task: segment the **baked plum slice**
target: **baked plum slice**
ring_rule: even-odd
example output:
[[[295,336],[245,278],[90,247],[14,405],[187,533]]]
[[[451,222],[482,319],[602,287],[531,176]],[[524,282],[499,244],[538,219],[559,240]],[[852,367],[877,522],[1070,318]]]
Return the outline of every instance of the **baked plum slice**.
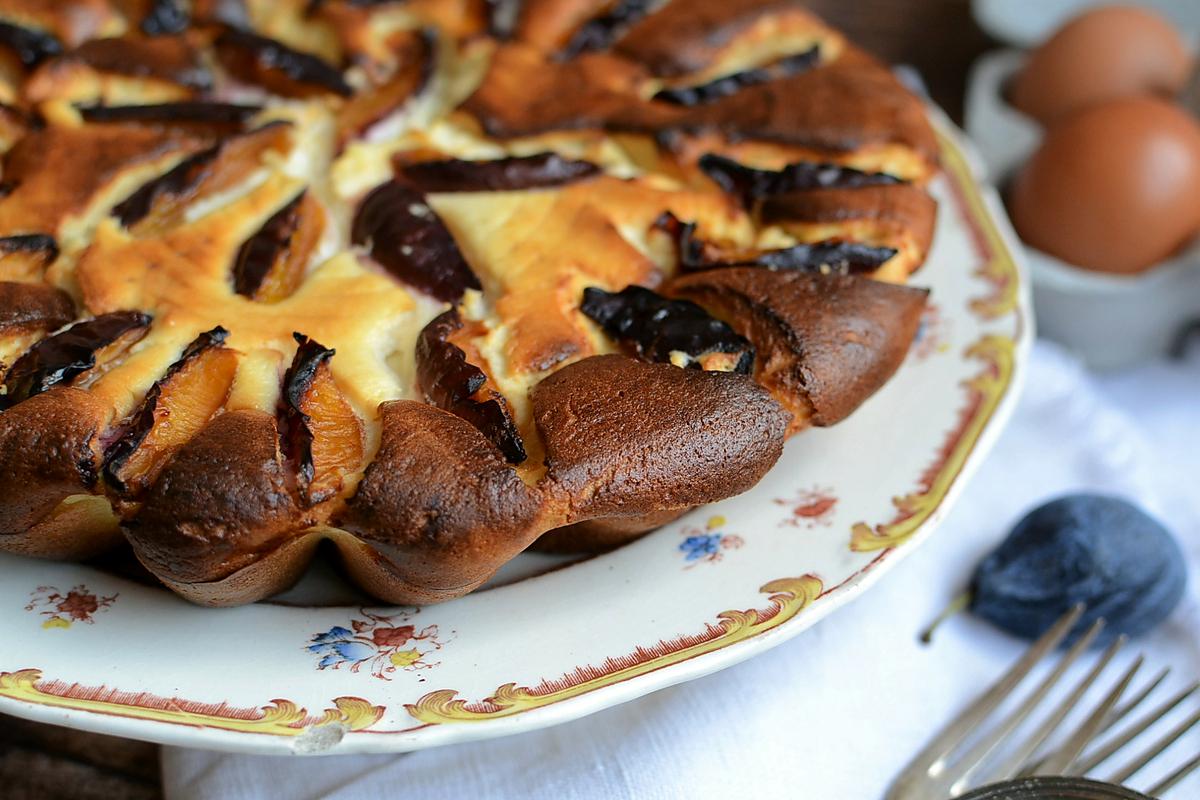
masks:
[[[205,176],[219,153],[219,146],[213,146],[185,158],[165,173],[146,183],[127,198],[114,207],[113,213],[124,227],[131,228],[149,215],[155,204],[163,200],[184,195],[196,187]]]
[[[656,220],[655,227],[668,235],[674,244],[680,271],[691,272],[733,267],[754,267],[776,270],[848,275],[874,272],[898,254],[895,248],[876,246],[834,239],[773,250],[730,251],[696,237],[696,224],[682,222],[668,212]]]
[[[0,237],[0,279],[26,282],[40,281],[46,268],[57,258],[59,251],[56,241],[52,236],[44,234],[26,234]]]
[[[290,97],[302,97],[330,93],[345,97],[351,96],[353,91],[336,68],[315,55],[290,48],[279,41],[244,30],[228,29],[219,34],[214,43],[215,54],[222,66],[238,79],[262,87],[275,94]]]
[[[670,363],[680,367],[748,374],[754,362],[755,352],[750,342],[696,304],[686,300],[670,299],[644,287],[630,286],[619,292],[612,293],[593,287],[585,289],[581,309],[582,313],[595,322],[612,338],[631,347],[638,356],[647,361]]]
[[[314,506],[336,495],[343,487],[346,476],[360,469],[365,455],[364,433],[362,423],[334,380],[329,363],[335,352],[300,334],[294,334],[299,346],[283,381],[283,406],[281,423],[284,455],[296,466],[301,499],[306,506]]]
[[[484,161],[448,159],[395,164],[397,175],[425,193],[439,193],[505,191],[557,187],[596,176],[603,171],[592,162],[562,158],[559,154],[549,152],[520,157],[513,157]]]
[[[497,447],[509,463],[516,464],[524,462],[527,456],[523,441],[505,397],[489,386],[488,376],[482,369],[468,362],[465,351],[452,340],[463,328],[463,322],[454,308],[433,319],[423,330],[418,339],[416,351],[417,375],[422,392],[431,403],[469,422]]]
[[[666,290],[671,296],[687,298],[711,310],[754,343],[759,355],[754,375],[793,415],[793,431],[809,425],[828,426],[843,420],[886,382],[901,364],[916,333],[928,294],[926,290],[884,283],[863,277],[737,267],[685,274],[671,281]]]
[[[200,131],[226,135],[243,131],[247,123],[262,110],[262,106],[197,100],[141,105],[102,105],[82,106],[77,109],[84,121],[94,123],[130,123],[189,128],[194,128]]]
[[[63,52],[62,43],[50,33],[18,25],[5,21],[0,21],[0,44],[13,51],[24,66],[32,67],[48,58],[59,55]]]
[[[162,36],[153,38],[115,37],[90,40],[58,57],[55,64],[81,63],[101,72],[136,77],[153,78],[171,82],[196,91],[207,91],[213,87],[213,76],[198,53],[183,36]],[[46,65],[45,69],[53,69],[54,65]]]
[[[59,384],[64,384],[96,366],[99,351],[114,345],[119,346],[143,335],[152,320],[148,315],[137,311],[120,311],[106,314],[78,323],[54,335],[41,340],[13,364],[5,377],[3,394],[0,398],[0,410],[10,408]]]
[[[820,60],[820,48],[815,46],[806,51],[788,56],[768,65],[729,74],[700,85],[684,87],[663,89],[652,97],[656,100],[682,106],[692,106],[710,102],[735,93],[743,88],[800,73],[816,66]]]
[[[180,357],[148,391],[139,407],[119,428],[115,440],[104,450],[103,473],[106,483],[121,495],[134,496],[141,494],[153,482],[167,461],[208,423],[224,405],[236,375],[238,359],[233,351],[223,346],[229,333],[219,326],[201,334],[187,346]]]
[[[583,24],[571,37],[562,51],[563,57],[570,57],[583,52],[605,50],[632,24],[647,14],[656,3],[656,0],[616,0],[607,11],[594,17]]]
[[[168,171],[150,180],[113,208],[113,212],[124,227],[149,231],[168,227],[175,222],[186,205],[203,195],[214,194],[229,188],[242,180],[260,164],[263,154],[271,150],[280,151],[288,146],[291,136],[291,126],[284,122],[271,122],[255,130],[232,137],[185,158]]]
[[[353,94],[337,112],[338,143],[340,149],[350,141],[367,133],[373,126],[389,117],[426,88],[432,76],[436,57],[436,41],[428,31],[412,31],[397,34],[388,45],[400,61],[390,76],[369,90]]]
[[[374,189],[362,201],[354,218],[351,235],[353,243],[365,246],[370,256],[396,278],[442,301],[457,302],[467,289],[481,289],[481,284],[462,255],[457,244],[441,219],[426,201],[423,193],[397,180],[393,180]]]
[[[61,290],[46,284],[0,281],[0,335],[16,332],[39,331],[50,331],[62,327],[75,319],[75,308],[72,298]]]
[[[727,192],[739,197],[745,207],[752,208],[756,201],[768,196],[806,190],[897,185],[906,183],[902,179],[880,172],[866,172],[832,163],[803,161],[789,164],[780,170],[765,170],[748,167],[726,157],[715,154],[706,154],[700,158],[698,165],[705,174]]]
[[[239,249],[235,257],[232,272],[235,293],[260,302],[277,302],[291,295],[301,283],[310,257],[319,243],[324,225],[324,214],[318,203],[305,189],[270,217]]]

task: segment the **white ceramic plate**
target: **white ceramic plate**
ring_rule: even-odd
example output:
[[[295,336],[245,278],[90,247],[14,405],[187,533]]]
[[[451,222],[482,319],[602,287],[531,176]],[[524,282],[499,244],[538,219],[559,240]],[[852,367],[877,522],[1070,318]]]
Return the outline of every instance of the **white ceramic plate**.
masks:
[[[776,468],[751,493],[702,509],[616,552],[565,566],[544,556],[524,556],[491,588],[443,605],[418,608],[295,605],[296,592],[280,601],[233,609],[201,609],[158,589],[88,566],[0,557],[0,712],[85,729],[166,743],[261,753],[403,751],[456,741],[504,735],[569,720],[735,663],[795,635],[868,587],[936,527],[1001,428],[1012,406],[1031,335],[1026,287],[999,203],[977,184],[977,167],[957,135],[942,122],[945,172],[931,187],[941,203],[935,249],[915,283],[933,287],[933,303],[912,354],[893,381],[845,423],[833,429],[808,432],[790,442]]]

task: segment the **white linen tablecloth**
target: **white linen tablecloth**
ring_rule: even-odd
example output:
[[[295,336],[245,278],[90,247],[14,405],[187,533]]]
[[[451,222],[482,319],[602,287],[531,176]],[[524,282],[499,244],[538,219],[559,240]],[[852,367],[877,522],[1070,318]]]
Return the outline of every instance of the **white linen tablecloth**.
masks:
[[[812,798],[844,800],[879,797],[892,777],[940,725],[1019,654],[1024,644],[965,614],[945,623],[930,646],[919,645],[916,635],[965,584],[974,566],[1026,509],[1059,493],[1085,489],[1115,492],[1134,498],[1175,530],[1190,560],[1192,577],[1184,604],[1166,624],[1123,654],[1126,662],[1139,650],[1148,654],[1147,678],[1162,666],[1173,665],[1173,688],[1200,676],[1200,403],[1200,353],[1183,362],[1161,362],[1114,376],[1092,377],[1061,350],[1039,341],[1030,364],[1026,390],[1010,426],[940,530],[861,598],[777,649],[733,668],[558,727],[497,740],[455,745],[399,756],[347,756],[322,758],[252,757],[166,747],[162,760],[167,800],[261,798],[363,800],[387,797],[496,799],[503,798]],[[1169,752],[1175,765],[1200,752],[1200,735],[1191,735]],[[1169,797],[1200,797],[1200,776],[1194,776]]]

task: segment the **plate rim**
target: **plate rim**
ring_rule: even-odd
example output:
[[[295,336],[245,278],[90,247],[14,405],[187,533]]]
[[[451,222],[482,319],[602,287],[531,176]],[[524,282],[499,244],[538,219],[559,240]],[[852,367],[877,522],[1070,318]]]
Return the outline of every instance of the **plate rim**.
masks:
[[[482,700],[465,700],[452,689],[433,690],[405,708],[416,725],[398,730],[371,729],[385,710],[360,697],[338,697],[312,713],[289,700],[271,699],[255,709],[232,709],[110,688],[59,685],[34,668],[0,673],[0,712],[41,722],[161,743],[249,753],[335,754],[403,751],[524,732],[566,722],[729,667],[794,637],[825,615],[858,597],[937,529],[1010,419],[1022,386],[1033,334],[1028,271],[995,189],[983,183],[981,162],[962,133],[938,109],[931,110],[941,147],[943,172],[989,256],[976,272],[992,286],[991,293],[971,301],[971,312],[985,323],[1013,316],[1012,336],[985,330],[964,352],[984,364],[979,374],[965,382],[981,403],[974,414],[966,414],[931,471],[929,488],[897,500],[897,518],[873,527],[859,522],[851,533],[854,548],[877,552],[876,557],[838,585],[826,589],[814,576],[791,576],[767,582],[758,591],[767,596],[765,606],[724,612],[707,624],[724,632],[626,666],[603,670],[588,679],[543,692],[506,683]],[[822,604],[822,615],[801,613],[818,598]],[[912,509],[903,508],[903,500],[914,500]]]

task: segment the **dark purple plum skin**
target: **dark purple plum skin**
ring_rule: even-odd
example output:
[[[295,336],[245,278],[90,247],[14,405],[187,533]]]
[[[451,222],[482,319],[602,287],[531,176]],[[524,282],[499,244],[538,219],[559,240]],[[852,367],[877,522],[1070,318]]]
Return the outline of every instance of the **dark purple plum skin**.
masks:
[[[0,237],[0,252],[8,253],[23,252],[42,252],[46,264],[53,262],[57,257],[59,250],[55,238],[46,234],[23,234],[4,237]]]
[[[581,306],[581,312],[598,324],[611,337],[621,342],[633,345],[639,357],[649,361],[671,363],[671,352],[682,352],[694,359],[713,353],[740,354],[734,371],[748,375],[754,362],[754,349],[750,342],[696,304],[689,301],[668,299],[644,287],[630,286],[614,294],[597,288],[586,288]],[[689,366],[699,367],[698,361],[693,361]]]
[[[820,55],[819,48],[815,46],[807,51],[783,58],[771,65],[742,71],[721,77],[707,83],[695,86],[661,90],[653,96],[654,100],[682,106],[693,106],[717,100],[735,93],[745,87],[767,82],[779,78],[797,74],[815,67],[819,63]]]
[[[655,0],[618,0],[608,12],[592,19],[582,25],[563,49],[562,56],[568,58],[584,52],[606,50],[626,28],[649,12]]]
[[[1122,634],[1132,636],[1143,635],[1167,617],[1182,599],[1187,581],[1186,560],[1176,540],[1161,523],[1127,500],[1103,495],[1080,494],[1061,497],[1034,509],[1018,522],[1003,542],[979,564],[973,576],[971,611],[1001,628],[1023,638],[1035,639],[1076,604],[1085,604],[1085,611],[1067,641],[1075,641],[1099,617],[1107,623],[1094,644],[1103,646]]]
[[[186,192],[198,184],[220,152],[220,146],[216,145],[185,158],[170,170],[144,184],[132,194],[113,208],[113,213],[124,227],[129,228],[146,217],[150,212],[156,199],[163,195],[178,195]]]
[[[352,242],[366,246],[371,257],[395,277],[441,301],[456,303],[467,289],[482,289],[479,280],[465,260],[448,229],[427,202],[423,193],[396,180],[384,184],[369,193],[360,204],[352,226]]]
[[[15,362],[5,378],[4,384],[6,391],[0,398],[0,411],[9,408],[56,385],[67,382],[95,366],[95,353],[128,332],[149,326],[151,319],[149,315],[136,311],[121,311],[102,315],[93,319],[79,322],[56,334],[41,340]]]
[[[746,207],[752,207],[757,200],[771,195],[807,190],[841,188],[858,188],[871,186],[904,184],[903,180],[882,172],[870,173],[832,163],[803,161],[790,164],[777,171],[747,167],[729,158],[711,153],[701,157],[699,164],[701,170],[724,190],[740,198]]]
[[[542,153],[523,157],[512,157],[487,161],[472,161],[453,159],[420,162],[398,167],[399,176],[425,193],[438,193],[502,191],[558,187],[601,174],[601,169],[591,162],[567,159],[553,153]]]
[[[294,338],[299,345],[292,362],[283,379],[281,426],[282,451],[296,465],[299,485],[307,490],[315,475],[315,467],[312,452],[313,436],[310,426],[311,418],[300,409],[305,397],[310,389],[320,367],[334,356],[337,351],[326,347],[299,333],[293,333]]]
[[[106,122],[120,123],[125,122],[153,124],[199,124],[233,132],[242,130],[250,119],[262,110],[262,106],[235,104],[207,101],[182,101],[169,103],[117,106],[83,106],[78,110],[85,121],[101,123]]]
[[[297,83],[315,86],[346,98],[354,92],[337,69],[317,56],[293,49],[273,39],[243,30],[229,29],[217,36],[215,46],[219,55],[224,51],[231,55],[221,59],[231,71],[242,73],[239,77],[246,78],[246,70],[240,67],[252,65],[263,70],[276,71]]]
[[[113,208],[113,213],[125,228],[132,227],[148,215],[159,197],[185,194],[200,184],[220,155],[224,146],[230,139],[225,139],[212,146],[186,157],[168,171],[148,181]],[[273,126],[290,124],[285,122],[270,122],[250,133],[266,130]]]
[[[423,330],[418,340],[416,354],[419,384],[428,400],[433,404],[469,422],[489,439],[500,451],[509,463],[518,464],[526,461],[527,455],[522,438],[506,404],[500,399],[476,400],[472,397],[487,383],[487,376],[481,369],[467,361],[465,352],[450,341],[449,337],[462,326],[458,311],[451,309],[432,320]]]
[[[46,59],[61,54],[63,50],[62,43],[51,34],[7,22],[0,21],[0,44],[12,50],[25,67],[32,67]]]
[[[832,240],[755,253],[749,257],[727,258],[713,252],[703,241],[695,237],[695,224],[682,222],[667,211],[656,223],[656,227],[673,237],[681,271],[686,273],[733,267],[757,267],[765,269],[848,275],[871,273],[899,253],[893,248],[872,246],[848,241]]]
[[[299,208],[306,192],[302,191],[268,219],[261,228],[240,247],[234,261],[233,271],[234,289],[237,294],[247,297],[253,297],[281,252],[286,250],[300,222]]]

